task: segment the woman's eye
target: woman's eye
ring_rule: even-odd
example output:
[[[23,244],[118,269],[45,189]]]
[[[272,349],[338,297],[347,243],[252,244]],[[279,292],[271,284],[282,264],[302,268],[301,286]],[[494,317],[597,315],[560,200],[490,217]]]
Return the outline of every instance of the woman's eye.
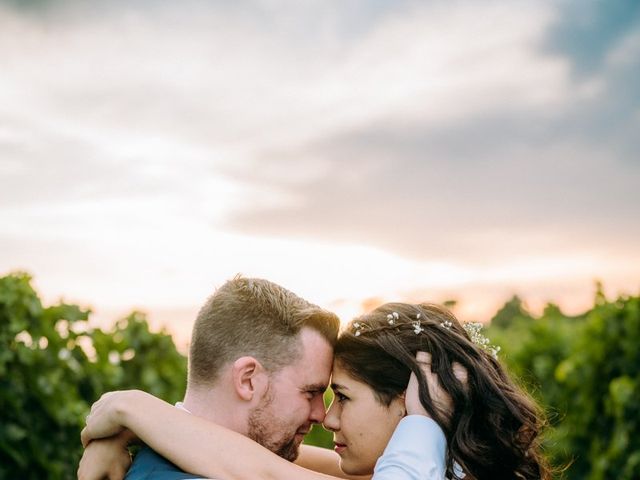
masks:
[[[348,397],[347,397],[341,393],[337,392],[335,393],[336,401],[337,399],[338,403],[342,403],[347,400],[348,400]]]

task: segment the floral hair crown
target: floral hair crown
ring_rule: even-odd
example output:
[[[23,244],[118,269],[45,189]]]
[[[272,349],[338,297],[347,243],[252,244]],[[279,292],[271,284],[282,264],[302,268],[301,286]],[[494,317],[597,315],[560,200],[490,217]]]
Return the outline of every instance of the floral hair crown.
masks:
[[[490,341],[481,331],[483,327],[482,323],[472,322],[464,322],[463,327],[469,336],[472,342],[490,354],[493,358],[497,359],[501,347],[490,343]],[[363,333],[367,331],[372,331],[369,325],[359,322],[355,322],[352,324],[354,336],[358,337]],[[418,335],[425,331],[421,321],[421,313],[417,313],[415,319],[411,321],[411,325],[415,334]],[[400,317],[398,313],[394,312],[387,314],[387,323],[391,326],[401,326],[398,322]],[[440,323],[441,327],[447,330],[452,331],[453,324],[450,320],[446,320]]]

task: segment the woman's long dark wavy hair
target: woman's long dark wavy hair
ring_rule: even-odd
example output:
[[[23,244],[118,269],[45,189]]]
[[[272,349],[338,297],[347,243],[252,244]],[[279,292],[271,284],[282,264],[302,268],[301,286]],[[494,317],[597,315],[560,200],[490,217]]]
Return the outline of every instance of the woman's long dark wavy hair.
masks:
[[[335,350],[336,361],[353,377],[369,385],[374,391],[378,400],[387,406],[406,390],[411,372],[417,374],[421,403],[434,420],[442,427],[447,439],[447,478],[457,478],[454,461],[462,467],[466,480],[533,479],[551,479],[551,474],[540,452],[539,437],[542,426],[542,415],[534,402],[514,384],[498,361],[488,351],[472,342],[464,328],[448,310],[433,304],[388,303],[352,321],[339,338]],[[415,358],[417,351],[429,352],[432,357],[432,371],[437,374],[444,390],[450,395],[454,406],[450,416],[446,417],[433,406],[425,379]],[[463,385],[453,374],[452,363],[457,362],[467,369],[468,376],[467,384]]]

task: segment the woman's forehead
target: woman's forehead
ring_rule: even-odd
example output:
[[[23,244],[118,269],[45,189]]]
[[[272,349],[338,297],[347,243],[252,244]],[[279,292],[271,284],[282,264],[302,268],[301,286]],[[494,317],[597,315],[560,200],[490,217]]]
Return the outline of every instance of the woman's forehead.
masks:
[[[350,387],[356,387],[360,385],[365,385],[364,383],[358,380],[351,375],[340,363],[341,362],[334,361],[331,378],[331,385],[337,384],[341,386]]]

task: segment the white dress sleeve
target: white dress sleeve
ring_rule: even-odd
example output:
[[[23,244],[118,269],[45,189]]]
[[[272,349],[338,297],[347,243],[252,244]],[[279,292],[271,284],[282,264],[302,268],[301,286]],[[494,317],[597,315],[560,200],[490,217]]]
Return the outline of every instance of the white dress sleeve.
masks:
[[[445,480],[445,469],[446,439],[442,430],[433,419],[420,415],[409,415],[400,421],[383,454],[376,463],[372,480]]]

